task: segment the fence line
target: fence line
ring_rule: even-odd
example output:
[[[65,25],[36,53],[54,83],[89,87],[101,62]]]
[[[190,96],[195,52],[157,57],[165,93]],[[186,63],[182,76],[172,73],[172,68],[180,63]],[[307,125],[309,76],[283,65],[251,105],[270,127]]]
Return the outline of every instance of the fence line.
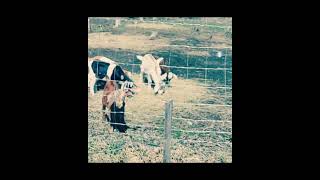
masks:
[[[155,23],[171,25],[176,25],[189,26],[193,26],[210,27],[215,27],[223,29],[228,29],[232,28],[231,24],[230,26],[217,25],[212,24],[208,24],[207,20],[206,18],[206,23],[204,24],[189,23],[185,23],[185,22],[185,20],[183,19],[181,19],[184,23],[176,22],[163,22],[165,21],[145,20],[139,22],[144,23],[150,23],[154,24]],[[140,21],[138,20],[131,19],[125,18],[121,20],[126,21],[133,22],[134,24],[134,21]],[[113,20],[115,19],[111,17],[109,18],[105,18],[103,19]]]
[[[170,133],[171,135],[171,131],[177,131],[187,133],[196,133],[201,134],[212,133],[217,135],[218,134],[225,134],[232,135],[232,132],[214,131],[216,130],[208,131],[200,131],[188,130],[173,128],[172,129],[170,124]],[[122,125],[140,127],[144,128],[163,129],[161,130],[165,129],[165,127],[155,126],[156,125],[149,126],[137,124],[125,123],[127,124],[121,123],[112,123],[108,122],[108,124],[118,125]],[[160,143],[164,140],[158,136],[149,136],[151,135],[146,136],[140,136],[135,134],[127,133],[126,132],[125,136],[130,136],[130,141],[132,141],[131,139],[132,137],[137,138],[142,138],[143,141],[143,138],[153,138],[161,141],[160,142]],[[183,142],[196,143],[208,143],[212,144],[216,146],[222,147],[218,142],[214,142],[206,140],[207,141],[188,140],[180,140],[174,139],[172,140],[177,140],[178,142],[185,141]],[[170,162],[170,160],[168,160],[168,155],[170,158],[170,153],[167,152],[171,150],[168,150],[169,147],[168,146],[170,143],[170,139],[171,138],[167,139],[167,144],[166,148],[167,150],[164,157],[165,162]],[[184,118],[180,118],[181,119],[187,120],[198,121],[199,123],[199,120],[196,120]],[[232,122],[230,121],[211,121],[214,122]],[[92,130],[89,132],[98,132],[96,131],[98,130]],[[106,131],[97,131],[102,133],[104,134],[105,132]],[[179,119],[179,118],[173,117],[171,118],[175,119]],[[232,145],[232,143],[227,143],[230,145]],[[222,142],[220,143],[224,143],[226,142]],[[171,136],[170,134],[169,138]],[[102,152],[105,153],[105,152],[106,151]],[[121,112],[124,113],[126,112]],[[207,121],[209,120],[204,120]],[[93,152],[96,153],[98,152]]]
[[[219,144],[226,144],[232,146],[232,142],[224,141],[226,142],[218,142],[206,141],[190,140],[186,140],[172,139],[173,141],[173,143],[183,142],[188,143],[195,143],[193,144],[201,143],[210,143],[210,145],[215,145],[220,147],[224,147]],[[88,152],[88,154],[97,154],[101,153],[105,154],[107,150],[105,148],[104,151],[102,150],[103,151]],[[141,144],[137,142],[132,141],[132,140],[133,139],[129,138],[131,144],[135,144],[140,146]],[[121,150],[124,148],[122,147],[118,147],[120,148],[114,149],[111,151],[116,151]],[[156,139],[162,143],[163,139],[162,138],[158,138],[160,139]],[[123,142],[120,140],[118,140],[118,142]],[[139,138],[137,139],[142,140],[144,139],[140,139]],[[135,138],[137,137],[131,136]],[[113,143],[115,142],[114,140]],[[147,142],[146,144],[148,145]],[[207,145],[209,144],[205,144]]]
[[[170,45],[154,44],[150,44],[144,44],[144,46],[171,47],[194,49],[204,49],[211,50],[219,53],[219,55],[215,54],[212,56],[223,57],[224,55],[224,67],[212,68],[208,68],[206,63],[206,67],[189,67],[187,55],[187,67],[181,67],[168,65],[160,65],[164,67],[183,69],[187,69],[187,80],[188,78],[188,69],[196,69],[205,70],[205,79],[199,78],[191,78],[197,80],[205,80],[205,84],[207,85],[207,70],[224,71],[224,87],[214,86],[203,86],[199,85],[199,88],[214,89],[224,89],[224,99],[228,98],[233,96],[227,96],[227,89],[232,90],[232,86],[230,87],[227,86],[227,77],[226,75],[227,71],[232,73],[232,68],[227,68],[226,60],[227,56],[231,56],[233,55],[226,52],[232,53],[232,46],[227,46],[219,48],[210,46],[199,46],[177,45]],[[189,133],[196,133],[201,134],[212,133],[216,135],[222,134],[232,135],[232,132],[214,131],[216,130],[209,131],[209,128],[203,128],[206,130],[190,130],[180,129],[176,127],[169,126],[170,133],[165,133],[167,137],[169,134],[169,138],[166,138],[167,145],[170,145],[170,142],[171,131]],[[225,30],[231,30],[232,26],[223,26],[211,25],[207,24],[207,18],[206,20],[206,25],[201,24],[175,23],[166,23],[159,21],[143,21],[149,23],[158,23],[176,25],[185,25],[196,26],[215,27],[222,28]],[[126,123],[114,123],[108,122],[108,124],[113,125],[123,125],[143,128],[150,129],[148,128],[164,130],[167,128],[167,126],[158,126],[150,122],[151,125],[145,125]],[[225,120],[201,119],[198,120],[179,117],[170,117],[173,119],[179,119],[185,121],[199,122],[222,123],[233,123],[230,120],[226,121]],[[226,104],[214,104],[178,102],[174,102],[174,104],[179,105],[203,106],[224,107],[232,107],[232,105]],[[164,139],[160,136],[140,135],[128,133],[123,134],[119,133],[120,134],[125,136],[125,137],[129,136],[129,140],[133,143],[131,137],[144,139],[153,138],[163,141]],[[211,139],[205,141],[177,139],[171,139],[175,141],[181,141],[195,143],[208,143],[216,145],[221,147],[219,143],[210,141]],[[168,124],[167,119],[169,118],[164,118],[168,115],[166,110],[166,116],[161,116],[156,115],[142,114],[149,117],[159,117],[166,120],[164,125]],[[119,64],[124,64],[130,66],[133,74],[134,66],[140,66],[141,64],[116,63]],[[135,119],[136,113],[132,112],[108,112],[109,113],[115,113],[132,114]],[[232,142],[220,142],[222,143],[231,144],[232,146]],[[171,58],[171,49],[170,51],[169,58],[169,63]],[[140,82],[134,84],[149,84]],[[168,102],[160,99],[160,100],[160,102]],[[113,44],[120,44],[118,43],[110,42]],[[99,41],[101,36],[99,32]],[[179,86],[170,86],[173,87],[181,87]],[[133,61],[135,57],[133,53]],[[223,56],[220,55],[223,51]],[[135,27],[137,31],[137,24]],[[206,62],[207,60],[208,56],[206,56]],[[170,115],[173,111],[171,109]],[[167,147],[166,149],[171,149]],[[90,39],[87,40],[90,41]],[[101,49],[100,52],[101,55]],[[102,132],[105,133],[105,131]]]
[[[184,103],[174,102],[174,104],[180,104],[193,105],[198,106],[196,105],[201,106],[206,106],[221,107],[232,107],[232,105],[226,104],[209,104],[193,103]],[[112,112],[108,111],[104,111],[110,113],[122,113],[135,114],[131,112],[124,112],[122,111],[118,112],[110,111]],[[167,101],[162,101],[164,100],[160,101],[163,102],[163,103]],[[155,116],[153,115],[148,115],[151,116]],[[162,115],[161,117],[163,117]]]
[[[199,85],[199,87],[212,88],[223,88],[232,89],[232,86],[203,86]],[[121,80],[114,80],[103,78],[102,79],[98,77],[95,78],[98,80],[102,80],[107,81],[105,80],[116,82],[120,82],[122,83],[126,81]],[[141,84],[148,85],[148,83],[143,83],[145,82],[136,81],[138,82],[132,82],[135,84]],[[187,80],[204,80],[206,79],[198,78],[194,78],[190,79],[185,79]],[[180,86],[174,85],[170,85],[170,87],[182,87]],[[155,85],[155,83],[150,83],[151,85]],[[180,77],[180,79],[184,79],[183,77]],[[212,80],[214,79],[210,79],[208,80]]]
[[[125,123],[116,123],[106,122],[110,125],[116,125],[127,126],[131,126],[145,128],[149,128],[160,129],[164,129],[164,127],[156,126],[149,126],[137,124]],[[104,131],[97,131],[100,132],[106,132]],[[93,131],[95,131],[94,129]]]
[[[203,141],[195,140],[191,140],[177,139],[176,140],[175,138],[171,140],[175,140],[179,142],[180,141],[188,142],[197,143],[209,143],[207,142],[216,144],[217,143],[221,143],[232,144],[232,142],[225,141],[223,142],[215,142],[208,140],[210,141]]]
[[[227,89],[232,90],[232,87],[212,87],[200,86],[200,85],[196,87],[199,87],[211,89]],[[205,95],[209,97],[212,96],[219,96],[210,92],[207,92],[209,93]],[[141,83],[140,84],[139,82],[134,84],[138,85],[147,85],[147,83]],[[232,95],[226,96],[225,94],[224,98],[232,98]],[[176,90],[172,89],[167,92],[177,92]],[[172,87],[185,87],[183,86],[169,86]],[[119,81],[117,80],[107,80],[110,81]],[[166,102],[164,101],[166,100],[161,100],[162,103]],[[195,94],[203,94],[201,93],[192,93]],[[150,83],[153,85],[154,85],[154,83]],[[102,80],[104,79],[100,79],[98,80]],[[233,92],[229,92],[227,93],[231,93]],[[121,82],[123,82],[122,80]],[[179,103],[178,101],[177,103]],[[210,103],[209,105],[211,105]]]
[[[184,48],[199,49],[229,49],[233,50],[232,49],[231,45],[230,47],[228,46],[220,47],[220,48],[209,46],[197,46],[181,45],[175,45],[171,44],[173,45],[168,44],[170,45],[162,44],[145,44],[145,46],[149,46],[147,45],[151,46],[166,47],[180,47]],[[212,51],[218,52],[222,51],[220,50],[214,50]]]
[[[221,123],[232,123],[232,121],[221,120],[213,119],[193,119],[178,117],[172,117],[172,119],[177,119],[189,121],[200,122],[206,122]],[[145,115],[149,117],[154,117],[163,118],[166,116],[155,115],[143,114],[139,114],[139,116],[145,116]],[[129,112],[106,112],[109,113],[130,114],[135,115],[135,113]]]
[[[228,89],[232,89],[232,87],[221,87],[215,86],[217,87],[212,86],[214,87],[210,86],[204,86],[198,85],[197,87],[211,89],[224,89],[224,88]],[[173,85],[172,87],[174,87]],[[178,87],[177,85],[176,87]]]
[[[216,25],[206,24],[208,25],[202,24],[198,24],[182,23],[174,23],[158,21],[144,21],[142,22],[149,23],[157,23],[171,25],[176,25],[195,26],[210,27],[215,27],[223,29],[228,29],[232,27],[230,26],[224,26]]]
[[[149,117],[151,117],[164,118],[165,116],[164,115],[160,116],[162,115],[155,115],[143,114]],[[132,114],[132,115],[136,116],[136,113],[130,112],[128,112],[128,114]],[[141,115],[140,113],[139,116]]]
[[[231,85],[230,87],[218,86],[207,86],[197,85],[197,88],[214,89],[232,89]],[[182,86],[172,85],[169,87],[184,87],[186,86]]]
[[[195,69],[210,70],[223,70],[221,71],[229,70],[233,70],[230,68],[207,68],[193,67],[185,67],[171,66],[165,65],[161,65],[159,66],[166,67],[174,68],[183,69]]]
[[[181,103],[177,102],[174,102],[174,104],[181,104],[194,105],[203,106],[207,106],[222,107],[232,107],[232,105],[224,104],[209,104],[195,103],[185,103],[179,102]]]
[[[205,122],[222,123],[232,123],[232,121],[221,120],[213,119],[194,119],[179,117],[174,117],[173,115],[172,119],[177,119],[189,121],[200,122]],[[163,118],[166,116],[155,115],[143,114],[139,114],[139,116],[143,116],[154,117]],[[136,113],[130,112],[119,112],[105,111],[108,113],[117,113],[122,114],[120,113],[125,114],[131,114],[135,116]]]
[[[170,140],[179,141],[189,142],[198,143],[209,143],[207,142],[216,143],[224,143],[231,144],[232,146],[232,142],[227,141],[223,142],[213,142],[209,140],[211,139],[209,139],[205,141],[189,139],[179,139],[173,138]],[[141,137],[145,138],[145,137],[141,135],[142,136],[140,136],[136,134],[129,133],[121,134],[123,133],[113,132],[116,133],[119,135],[121,135],[125,137],[129,136],[137,138],[141,138]],[[155,136],[147,135],[148,138],[151,138],[156,139],[160,141],[163,141],[163,138],[160,136]],[[103,134],[106,132],[104,131],[90,130],[90,131]],[[123,140],[115,140],[120,142]]]
[[[136,124],[126,123],[115,123],[107,122],[108,124],[113,125],[118,125],[127,126],[125,125],[138,127],[147,128],[162,129],[164,129],[164,127],[156,126],[149,126]]]
[[[128,133],[128,132],[123,134],[123,133],[114,132],[112,133],[117,133],[117,135],[120,135],[125,137],[129,136],[136,137],[141,137],[145,138],[145,137],[141,135],[142,136],[140,136],[136,134]],[[153,136],[149,135],[146,137],[151,138],[162,140],[164,140],[159,136]],[[90,130],[92,131],[100,133],[105,133],[105,131],[94,130]],[[119,140],[117,141],[122,141],[120,140]]]
[[[224,134],[232,134],[231,132],[215,131],[195,131],[191,130],[175,129],[171,129],[171,131],[178,131],[188,133],[207,133]],[[146,128],[163,129],[166,127],[154,126],[149,126],[136,124],[126,123],[127,124],[121,123],[113,123],[107,122],[108,124],[119,125],[126,126],[124,125],[139,127]],[[97,131],[100,132],[105,132],[103,131]]]
[[[204,94],[200,92],[192,92],[192,94],[205,95],[203,96],[210,97],[220,97],[220,95],[214,93],[217,93],[215,92],[206,92],[206,94]],[[168,92],[181,92],[181,90],[169,89],[171,90],[165,91]],[[232,95],[231,95],[227,96],[224,96],[228,98],[232,97]],[[218,88],[220,87],[216,88],[217,89],[226,89],[224,88]],[[177,86],[175,87],[180,87],[178,86]],[[230,92],[228,93],[233,93],[231,92]],[[172,87],[171,85],[170,87]],[[181,87],[183,87],[182,85]]]
[[[230,71],[233,69],[231,68],[206,68],[202,67],[204,68],[200,67],[183,67],[175,66],[163,65],[159,65],[162,67],[166,67],[180,69],[195,69],[210,70],[219,70],[223,71],[227,70]],[[122,63],[118,63],[117,61],[117,64],[121,64],[131,66],[139,66],[142,64],[138,64]]]
[[[126,114],[130,114],[135,115],[135,113],[131,112],[125,112],[121,111],[119,112],[109,111],[104,111],[107,113],[113,113]],[[143,114],[143,115],[148,116],[156,117],[163,118],[164,118],[164,116],[156,115]],[[140,113],[139,116],[141,115]],[[103,113],[103,110],[102,111]]]
[[[190,130],[176,129],[172,129],[172,131],[178,131],[188,133],[201,133],[199,134],[204,133],[208,133],[223,134],[233,134],[231,132],[227,132],[215,131],[194,131]]]
[[[221,123],[232,123],[232,121],[219,120],[209,119],[201,120],[203,119],[198,120],[186,118],[178,117],[172,117],[172,119],[179,119],[188,121],[201,122],[206,122]]]
[[[230,46],[217,47],[207,46],[198,46],[182,45],[166,44],[144,44],[144,46],[161,47],[173,47],[182,48],[199,49],[210,49],[215,52],[220,52],[224,49],[228,49],[232,50],[232,47]],[[120,44],[122,43],[116,42],[108,42],[108,44]],[[94,47],[96,48],[91,48],[93,49],[97,49],[102,47]],[[88,37],[88,41],[92,41],[94,40],[90,40]]]
[[[232,89],[232,86],[207,86],[197,85],[198,88],[219,89]],[[139,82],[134,82],[134,84],[139,85],[148,85],[148,83],[144,83],[137,81]],[[116,80],[112,80],[108,79],[108,81],[121,82],[122,82],[122,83],[126,81]],[[170,85],[170,87],[186,87],[184,86],[174,85]],[[199,80],[203,80],[205,79],[198,78],[194,78],[192,79]],[[95,78],[98,80],[102,80],[106,81],[106,79]],[[150,83],[151,85],[155,85],[155,83]]]
[[[175,129],[170,129],[173,131],[178,131],[188,133],[208,133],[225,134],[232,134],[231,132],[215,131],[195,131],[191,130]],[[125,126],[125,125],[138,127],[145,128],[163,129],[164,129],[164,127],[156,126],[148,126],[136,124],[126,123],[127,124],[121,123],[114,123],[106,122],[109,124],[120,125]],[[87,132],[91,132],[104,133],[105,131],[101,130],[103,131],[94,130],[91,130]]]

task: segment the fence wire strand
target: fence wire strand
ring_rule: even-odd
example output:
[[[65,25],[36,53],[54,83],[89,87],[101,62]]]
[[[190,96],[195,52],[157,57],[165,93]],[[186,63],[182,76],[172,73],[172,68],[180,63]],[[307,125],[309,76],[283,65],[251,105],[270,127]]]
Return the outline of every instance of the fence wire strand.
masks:
[[[205,75],[204,79],[200,78],[191,78],[197,80],[204,80],[206,86],[199,85],[199,88],[216,89],[220,89],[224,90],[224,99],[226,103],[227,99],[233,96],[227,96],[227,90],[232,90],[232,86],[227,86],[227,72],[232,74],[232,68],[227,68],[227,57],[232,55],[232,46],[226,46],[218,48],[210,46],[191,46],[187,45],[161,44],[145,44],[142,46],[149,46],[181,48],[185,48],[189,51],[192,49],[204,49],[209,52],[210,50],[214,52],[224,52],[224,67],[208,68],[208,56],[206,55],[205,63],[205,67],[189,67],[189,53],[186,58],[187,67],[181,66],[171,66],[171,59],[172,49],[169,50],[169,65],[161,65],[162,67],[166,67],[176,69],[187,69],[187,79],[189,78],[189,69],[198,70],[205,70]],[[205,16],[205,24],[200,24],[186,23],[183,18],[183,23],[177,23],[157,21],[153,18],[152,21],[144,20],[143,23],[156,23],[172,25],[176,26],[179,25],[188,26],[211,27],[223,28],[226,31],[233,27],[231,26],[223,26],[208,24],[208,20]],[[224,86],[207,86],[209,80],[207,77],[208,70],[219,71],[224,71]],[[175,127],[172,127],[172,132],[176,132],[191,133],[201,134],[228,135],[232,135],[232,132],[228,132],[212,130],[188,130]],[[199,140],[187,139],[180,139],[172,138],[173,142],[202,143],[207,144],[207,143],[223,147],[219,144],[227,144],[232,146],[232,142],[226,141],[217,141],[213,142],[211,138],[204,141]],[[217,123],[222,123],[223,125],[226,123],[232,123],[232,120],[210,119],[195,119],[179,117],[174,117],[173,115],[172,119],[184,121],[189,121],[198,123],[202,122]],[[106,121],[108,125],[117,125],[128,126],[131,128],[135,127],[147,129],[151,129],[164,130],[163,126],[150,125],[130,123],[112,123]],[[226,104],[208,104],[204,103],[184,102],[178,102],[174,101],[173,105],[201,106],[206,106],[221,107],[232,108],[232,105]],[[141,134],[143,135],[133,134],[128,132],[124,134],[118,133],[126,137],[129,137],[130,142],[133,144],[132,137],[135,138],[150,139],[150,138],[159,140],[162,143],[164,139],[160,136],[156,136]],[[141,114],[137,115],[133,112],[112,112],[107,110],[103,112],[115,114],[116,113],[130,114],[134,116],[132,117],[138,116],[155,117],[165,119],[165,115],[159,115]],[[116,62],[120,65],[125,65],[131,68],[131,73],[134,73],[134,66],[139,66],[142,64],[134,64],[135,56],[133,53],[131,63],[124,63]],[[106,130],[104,128],[100,130],[90,129],[88,133],[96,132],[105,135]],[[88,18],[88,26],[89,32],[93,30]],[[134,22],[134,26],[136,34],[138,32],[137,27],[138,23]],[[136,85],[147,85],[148,83],[135,82]],[[102,56],[102,48],[99,48],[98,55]],[[114,51],[116,60],[118,56],[117,51]],[[96,153],[106,153],[106,150],[99,152],[93,152]],[[97,26],[100,28],[100,32],[103,32],[102,26]],[[101,41],[101,33],[99,33],[98,39]],[[160,102],[164,103],[168,102],[164,100],[160,100]],[[110,81],[114,81],[119,82],[118,80],[107,80]],[[171,86],[172,87],[181,87],[176,85]],[[114,42],[109,43],[116,44],[120,43]],[[216,54],[211,56],[217,56]],[[101,122],[100,120],[95,122]],[[155,85],[154,83],[151,84]]]

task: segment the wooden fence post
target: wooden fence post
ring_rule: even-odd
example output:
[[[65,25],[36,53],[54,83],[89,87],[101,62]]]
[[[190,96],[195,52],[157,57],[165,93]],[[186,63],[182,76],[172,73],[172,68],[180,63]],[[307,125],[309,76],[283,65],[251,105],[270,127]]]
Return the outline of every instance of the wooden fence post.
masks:
[[[165,107],[165,138],[164,149],[163,162],[166,163],[170,163],[170,158],[171,160],[170,153],[170,148],[171,132],[171,128],[172,114],[173,104],[173,100],[168,101],[170,102],[166,102]]]

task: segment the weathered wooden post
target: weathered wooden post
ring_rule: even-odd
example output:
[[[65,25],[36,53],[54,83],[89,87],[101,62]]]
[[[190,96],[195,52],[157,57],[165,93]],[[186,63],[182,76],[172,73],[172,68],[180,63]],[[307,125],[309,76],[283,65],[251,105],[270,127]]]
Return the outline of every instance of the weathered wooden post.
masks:
[[[170,163],[170,158],[171,160],[170,153],[170,148],[171,132],[171,128],[172,114],[173,104],[173,100],[168,101],[170,102],[166,102],[165,107],[165,138],[164,149],[163,162],[166,163]]]

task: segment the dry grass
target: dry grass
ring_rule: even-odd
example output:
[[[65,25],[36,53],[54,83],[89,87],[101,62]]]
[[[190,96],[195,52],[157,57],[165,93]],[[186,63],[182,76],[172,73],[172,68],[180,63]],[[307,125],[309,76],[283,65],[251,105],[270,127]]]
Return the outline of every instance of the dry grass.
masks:
[[[226,102],[223,96],[225,91],[201,87],[198,81],[187,79],[172,80],[172,87],[168,88],[166,93],[160,96],[155,96],[152,90],[148,89],[145,85],[140,85],[141,91],[132,98],[126,100],[126,114],[125,118],[130,127],[135,127],[131,124],[145,126],[145,128],[129,129],[127,134],[111,133],[107,130],[110,126],[102,119],[101,105],[102,91],[93,97],[88,96],[88,162],[127,162],[131,163],[146,162],[162,162],[163,154],[163,142],[164,108],[165,102],[172,99],[174,102],[172,128],[177,129],[196,131],[213,131],[213,133],[206,134],[192,133],[188,133],[177,131],[172,131],[171,150],[171,161],[176,163],[205,162],[232,162],[232,147],[231,143],[232,139],[231,135],[219,134],[215,132],[232,132],[232,107],[218,107],[209,105],[203,106],[195,104],[199,103],[208,104],[222,104]],[[143,23],[133,24],[129,22],[123,21],[121,26],[117,30],[108,25],[103,26],[107,32],[91,33],[88,34],[88,48],[99,48],[110,49],[115,52],[121,49],[126,50],[135,54],[142,54],[154,51],[181,50],[185,54],[193,56],[210,56],[207,50],[179,48],[171,47],[160,47],[171,44],[199,46],[210,46],[218,49],[222,49],[227,46],[232,47],[232,41],[225,38],[224,33],[218,28],[199,27],[199,33],[195,33],[192,26],[171,25],[167,24]],[[170,22],[176,22],[196,23],[205,24],[203,23],[222,25],[231,25],[233,19],[229,18],[212,18],[190,19],[169,18]],[[159,32],[159,36],[154,40],[149,40],[149,36],[153,30]],[[204,119],[215,120],[221,120],[217,123],[211,121],[195,121]],[[139,81],[138,75],[134,74],[135,83]],[[216,86],[216,82],[210,82],[212,86]],[[193,120],[178,119],[176,118],[187,118]],[[230,105],[231,98],[227,100]],[[196,141],[206,141],[204,142],[194,142]]]
[[[148,36],[127,34],[115,35],[108,32],[103,32],[105,33],[92,33],[88,34],[88,48],[102,48],[115,49],[119,48],[127,50],[131,50],[143,52],[147,52],[146,51],[159,49],[162,47],[160,46],[153,46],[153,44],[160,45],[165,45],[169,44],[169,39],[164,38],[152,40],[151,39],[150,41]]]
[[[190,50],[186,52],[186,54],[196,56],[210,56],[210,55],[208,51],[202,51],[204,50],[200,51],[202,50]]]
[[[159,50],[164,49],[171,41],[167,38],[163,37],[159,39],[151,40],[150,41],[149,36],[141,35],[123,34],[119,35],[115,35],[108,32],[101,33],[92,33],[88,34],[88,48],[100,48],[115,49],[132,50],[141,53],[147,53],[148,51]],[[209,41],[213,42],[208,47],[213,47],[217,49],[223,49],[226,47],[230,47],[230,43],[220,34],[215,36]],[[191,55],[205,56],[209,55],[207,51],[194,50],[190,50],[185,53]],[[198,38],[204,40],[208,40],[209,35],[203,34]]]
[[[97,48],[120,49],[137,51],[143,53],[148,51],[157,50],[163,49],[165,47],[161,47],[172,43],[172,41],[181,40],[185,41],[188,37],[195,37],[199,40],[203,42],[210,42],[210,43],[202,46],[207,46],[212,47],[217,49],[221,49],[232,46],[232,42],[224,37],[224,34],[221,32],[216,32],[212,33],[210,29],[202,27],[200,27],[201,33],[197,34],[193,34],[192,26],[172,25],[165,24],[145,23],[140,23],[136,24],[127,24],[122,28],[130,29],[125,32],[127,33],[119,34],[113,34],[109,32],[88,33],[88,48]],[[165,37],[165,35],[160,35],[162,37],[151,40],[148,38],[152,31],[159,31],[160,33],[171,33],[176,35],[171,38]],[[197,55],[197,52],[200,56],[206,52],[200,52],[200,53],[195,51],[191,52],[187,51],[191,55]],[[210,38],[211,34],[213,36]]]
[[[88,145],[89,153],[88,162],[162,162],[163,152],[163,129],[145,128],[129,129],[127,134],[111,133],[107,131],[108,125],[102,120],[101,105],[101,91],[94,97],[89,97],[88,134],[89,141]],[[198,82],[193,80],[179,79],[172,82],[173,87],[169,88],[166,93],[160,96],[155,96],[152,91],[143,85],[140,85],[141,90],[134,98],[127,99],[126,112],[134,114],[126,114],[126,122],[130,124],[137,124],[147,126],[163,127],[164,118],[155,116],[164,116],[164,101],[172,99],[174,103],[173,117],[185,117],[197,119],[213,119],[212,116],[217,115],[223,120],[230,119],[231,115],[231,108],[221,107],[203,107],[178,104],[177,103],[203,102],[209,99],[221,104],[224,100],[217,91],[209,91],[205,88],[200,88]],[[171,149],[172,162],[231,162],[231,145],[218,146],[209,142],[215,140],[219,137],[212,137],[203,135],[173,132],[172,148]],[[173,119],[172,126],[177,129],[200,130],[212,129],[215,130],[231,131],[231,123],[221,124],[217,126],[216,123],[188,123],[182,120]],[[194,144],[177,142],[182,139],[208,141],[208,143],[196,143]],[[138,83],[138,75],[134,74],[134,80]],[[221,142],[227,140],[220,138]]]
[[[157,30],[184,30],[183,27],[175,26],[167,24],[163,24],[149,23],[139,23],[137,24],[128,24],[125,26],[135,28],[141,28]]]

